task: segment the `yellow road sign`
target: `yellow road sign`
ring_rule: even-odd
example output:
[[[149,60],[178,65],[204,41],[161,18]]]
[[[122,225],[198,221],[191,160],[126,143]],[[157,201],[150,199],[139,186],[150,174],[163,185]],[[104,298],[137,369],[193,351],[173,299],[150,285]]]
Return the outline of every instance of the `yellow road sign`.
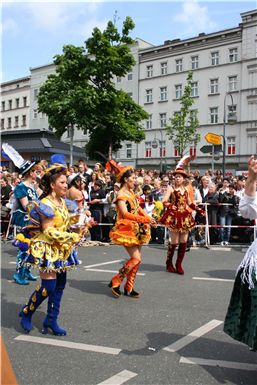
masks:
[[[207,133],[205,136],[206,141],[212,144],[216,145],[220,145],[221,143],[221,136],[213,133]]]

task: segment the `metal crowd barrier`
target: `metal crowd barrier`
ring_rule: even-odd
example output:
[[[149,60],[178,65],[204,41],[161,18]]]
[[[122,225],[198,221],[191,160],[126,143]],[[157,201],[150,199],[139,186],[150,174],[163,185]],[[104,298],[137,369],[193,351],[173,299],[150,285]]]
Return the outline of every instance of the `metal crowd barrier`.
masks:
[[[224,203],[213,204],[207,203],[202,203],[198,205],[204,206],[204,209],[206,213],[205,220],[205,224],[199,224],[194,227],[197,228],[205,228],[205,233],[204,238],[205,242],[200,246],[209,248],[211,246],[210,241],[210,229],[213,228],[240,228],[244,229],[248,228],[253,229],[253,238],[255,241],[257,234],[257,224],[255,220],[255,225],[251,226],[243,225],[210,225],[208,222],[208,206],[221,206],[223,205],[228,206],[232,206],[232,204]],[[11,217],[7,220],[2,220],[1,218],[1,222],[8,222],[8,228],[4,238],[3,237],[4,240],[8,239],[10,233],[11,227],[13,228],[13,232],[14,238],[16,235],[16,227],[11,224]],[[163,225],[158,224],[157,227],[164,227],[164,245],[166,245],[169,237],[169,230]],[[98,226],[111,226],[111,227],[115,224],[111,223],[99,223]],[[239,245],[236,243],[231,244],[230,242],[230,247],[237,246]],[[106,204],[111,205],[107,202],[102,202],[102,204]]]

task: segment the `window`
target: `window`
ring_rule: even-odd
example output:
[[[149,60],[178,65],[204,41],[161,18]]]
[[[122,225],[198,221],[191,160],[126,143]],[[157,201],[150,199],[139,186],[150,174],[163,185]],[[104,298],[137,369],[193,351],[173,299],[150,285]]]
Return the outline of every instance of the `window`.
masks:
[[[229,62],[237,62],[238,60],[238,49],[236,48],[232,48],[230,49],[229,50]]]
[[[179,85],[175,85],[175,99],[180,99],[182,96],[182,84],[177,84]]]
[[[192,89],[191,94],[192,97],[197,97],[198,95],[198,82],[192,82],[191,85]]]
[[[174,155],[175,157],[179,156],[179,147],[178,143],[174,142]]]
[[[145,158],[150,158],[152,155],[152,151],[151,142],[145,142]]]
[[[119,76],[117,76],[117,83],[120,83],[121,81],[121,77]]]
[[[148,119],[146,121],[146,129],[152,129],[152,115],[151,113],[148,117]]]
[[[190,119],[193,123],[194,122],[198,119],[198,110],[196,109],[192,110],[190,112]]]
[[[146,76],[149,78],[153,76],[153,65],[150,65],[146,66]]]
[[[12,100],[8,100],[9,111],[10,110],[12,109]]]
[[[26,107],[27,105],[27,97],[23,97],[23,107]]]
[[[211,55],[211,65],[214,66],[218,65],[219,63],[219,53],[217,50],[216,52],[212,52]]]
[[[147,89],[146,92],[146,103],[152,103],[153,98],[152,97],[152,89]]]
[[[228,79],[228,91],[233,91],[237,90],[237,76],[229,76]]]
[[[214,124],[218,123],[218,107],[214,107],[210,108],[210,123]]]
[[[2,129],[6,128],[4,126],[5,121],[4,123],[4,118],[2,118],[1,121],[1,129]]]
[[[166,141],[160,141],[159,154],[160,158],[165,157],[166,157]]]
[[[166,86],[164,87],[160,87],[160,101],[166,101],[167,99],[167,88]]]
[[[38,89],[34,89],[34,100],[37,100],[38,94],[39,89],[38,91]]]
[[[235,137],[228,137],[227,140],[227,155],[234,155],[235,153]]]
[[[196,56],[192,56],[191,59],[191,66],[192,70],[198,69],[199,65],[199,57],[197,54]]]
[[[195,158],[196,154],[196,145],[194,144],[190,146],[190,151],[189,149],[190,153],[190,156],[194,156]]]
[[[22,125],[23,127],[26,126],[26,115],[22,115]]]
[[[177,59],[175,60],[176,66],[176,72],[182,72],[183,68],[183,59]]]
[[[167,62],[163,62],[160,64],[161,70],[161,75],[166,75],[167,73]]]
[[[11,117],[8,117],[8,124],[7,128],[10,129],[11,129]]]
[[[37,109],[33,109],[33,119],[36,119],[38,115],[38,113]]]
[[[217,94],[218,92],[218,78],[214,79],[211,79],[210,82],[210,94]]]
[[[130,71],[127,75],[128,82],[129,81],[133,79],[133,73],[131,72]]]
[[[19,108],[19,98],[16,98],[15,102],[16,100],[16,108]]]
[[[5,101],[2,101],[2,111],[5,111]]]
[[[132,145],[131,143],[127,143],[126,146],[126,157],[128,158],[132,158]]]
[[[19,125],[19,116],[15,116],[15,121],[14,126],[16,129]]]
[[[167,118],[167,114],[165,113],[161,113],[159,114],[160,122],[160,128],[164,128],[166,126]]]

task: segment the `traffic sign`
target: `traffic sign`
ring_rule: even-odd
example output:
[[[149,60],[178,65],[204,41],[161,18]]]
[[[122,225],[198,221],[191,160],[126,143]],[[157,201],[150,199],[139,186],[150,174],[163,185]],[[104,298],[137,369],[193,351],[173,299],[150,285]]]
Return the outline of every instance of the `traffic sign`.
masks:
[[[215,154],[216,153],[223,151],[222,150],[222,146],[221,144],[219,145],[206,145],[200,148],[200,151],[203,153],[212,153],[213,149]]]
[[[213,133],[207,133],[205,136],[206,141],[212,144],[216,145],[220,145],[221,143],[221,136]]]

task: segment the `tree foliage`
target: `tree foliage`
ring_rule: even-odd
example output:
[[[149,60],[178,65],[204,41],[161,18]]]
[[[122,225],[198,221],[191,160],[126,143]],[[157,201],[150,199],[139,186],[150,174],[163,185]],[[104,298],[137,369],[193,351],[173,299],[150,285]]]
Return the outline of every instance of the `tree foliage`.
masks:
[[[62,54],[54,56],[54,63],[56,67],[56,74],[50,75],[40,90],[38,98],[39,111],[47,113],[50,125],[60,138],[67,130],[69,125],[74,125],[85,133],[89,133],[89,142],[86,148],[89,156],[94,159],[96,150],[100,151],[106,155],[121,148],[121,143],[125,140],[140,142],[144,137],[144,130],[141,124],[142,120],[147,118],[148,114],[123,91],[116,89],[114,81],[117,76],[124,77],[132,68],[135,62],[129,46],[135,42],[129,35],[134,26],[133,20],[128,16],[123,23],[121,34],[113,23],[109,21],[105,30],[101,32],[98,28],[94,28],[92,35],[85,43],[85,47],[78,47],[71,45],[64,45]]]
[[[189,149],[190,145],[197,144],[200,140],[200,134],[197,133],[197,129],[199,126],[199,122],[197,118],[197,111],[190,108],[194,105],[194,100],[192,96],[192,90],[193,74],[191,70],[187,77],[187,82],[185,86],[183,94],[180,100],[181,107],[179,112],[175,112],[169,120],[170,124],[167,124],[165,128],[168,136],[173,142],[176,148],[178,149],[179,155],[181,158]]]

